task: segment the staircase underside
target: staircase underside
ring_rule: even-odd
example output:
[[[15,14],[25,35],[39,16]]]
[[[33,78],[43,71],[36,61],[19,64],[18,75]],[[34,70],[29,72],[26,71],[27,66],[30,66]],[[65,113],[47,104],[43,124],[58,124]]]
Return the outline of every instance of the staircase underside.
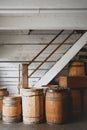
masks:
[[[61,57],[63,58],[60,58],[52,68],[35,84],[36,88],[38,85],[39,87],[43,85],[46,85],[59,73],[67,64],[80,50],[87,42],[87,32],[84,34],[83,35],[69,50]]]

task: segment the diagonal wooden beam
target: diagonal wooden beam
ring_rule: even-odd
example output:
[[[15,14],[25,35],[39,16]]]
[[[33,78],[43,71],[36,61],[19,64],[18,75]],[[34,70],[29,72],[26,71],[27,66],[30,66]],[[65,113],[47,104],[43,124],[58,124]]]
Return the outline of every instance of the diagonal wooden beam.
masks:
[[[87,32],[84,34],[83,35],[70,49],[69,49],[65,55],[63,55],[61,59],[57,62],[56,63],[42,78],[34,85],[37,87],[39,87],[43,85],[46,85],[59,73],[67,64],[79,51],[86,43],[87,45]]]

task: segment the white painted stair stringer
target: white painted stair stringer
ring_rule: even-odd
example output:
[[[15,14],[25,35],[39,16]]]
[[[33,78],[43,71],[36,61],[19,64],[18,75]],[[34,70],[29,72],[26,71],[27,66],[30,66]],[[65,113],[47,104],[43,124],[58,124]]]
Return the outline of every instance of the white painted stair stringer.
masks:
[[[86,43],[87,45],[87,32],[85,32],[81,38],[64,54],[66,55],[61,56],[63,57],[59,59],[61,60],[58,60],[54,66],[39,80],[34,86],[37,87],[39,87],[43,85],[46,85],[59,73],[67,64],[79,51]]]

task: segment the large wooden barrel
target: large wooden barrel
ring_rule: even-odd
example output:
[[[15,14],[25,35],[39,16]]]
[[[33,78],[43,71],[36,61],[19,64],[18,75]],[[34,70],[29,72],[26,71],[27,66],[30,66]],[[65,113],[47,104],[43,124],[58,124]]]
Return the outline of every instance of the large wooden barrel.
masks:
[[[44,100],[43,89],[38,89],[32,88],[34,89],[25,89],[22,93],[22,101],[23,115],[23,122],[24,124],[28,124],[39,123],[44,121]]]
[[[1,87],[0,90],[0,119],[2,119],[2,109],[3,101],[3,97],[8,95],[8,93],[7,88],[3,87]]]
[[[74,90],[71,90],[72,104],[72,114],[74,119],[77,118],[81,117],[82,111],[82,101],[81,90],[77,89],[72,89]]]
[[[70,98],[71,100],[70,95],[70,89],[66,88],[67,89],[48,89],[46,93],[46,119],[47,123],[52,124],[61,124],[69,121],[71,114],[70,116],[71,111],[70,113],[71,109],[70,108]]]
[[[22,99],[21,101],[21,96],[18,96],[12,95],[10,96],[4,97],[3,100],[3,111],[2,116],[4,124],[5,123],[16,123],[21,121],[21,111],[22,113],[21,107],[21,103]]]
[[[85,76],[85,65],[83,61],[75,61],[71,62],[71,63],[69,67],[69,76]]]

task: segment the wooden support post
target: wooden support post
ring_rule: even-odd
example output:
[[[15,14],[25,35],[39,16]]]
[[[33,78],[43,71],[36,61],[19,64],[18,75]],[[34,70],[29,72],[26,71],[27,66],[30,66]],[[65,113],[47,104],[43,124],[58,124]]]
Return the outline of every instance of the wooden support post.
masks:
[[[23,88],[27,89],[28,87],[28,65],[26,64],[22,64],[22,88]]]

